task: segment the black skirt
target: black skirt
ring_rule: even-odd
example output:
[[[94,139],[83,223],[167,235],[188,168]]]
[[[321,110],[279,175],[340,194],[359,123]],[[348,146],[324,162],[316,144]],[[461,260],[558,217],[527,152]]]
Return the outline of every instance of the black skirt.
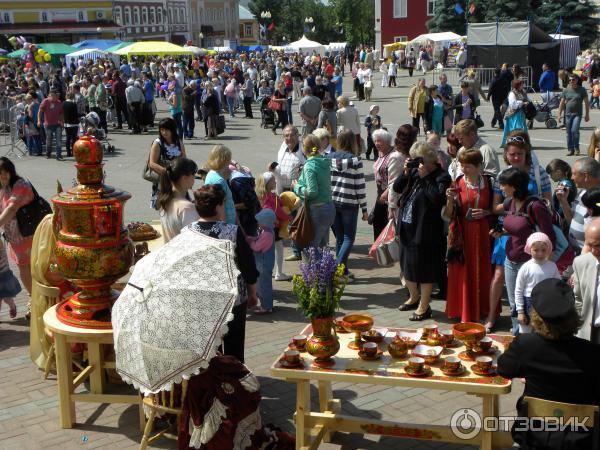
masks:
[[[412,237],[414,234],[411,230],[411,224],[407,224],[402,222],[400,228],[400,265],[404,276],[407,281],[419,283],[438,283],[442,278],[444,269],[444,262],[446,250],[445,245],[431,245],[423,244],[417,245],[412,243]]]

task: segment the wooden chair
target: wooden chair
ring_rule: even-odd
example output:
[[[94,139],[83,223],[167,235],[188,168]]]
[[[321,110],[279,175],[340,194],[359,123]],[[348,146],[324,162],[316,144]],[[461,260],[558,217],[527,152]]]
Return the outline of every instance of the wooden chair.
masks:
[[[187,393],[188,381],[184,379],[180,385],[173,385],[172,389],[168,392],[163,391],[157,394],[153,394],[143,398],[143,406],[145,411],[149,410],[148,419],[145,427],[140,446],[140,450],[146,450],[147,445],[157,440],[168,432],[169,428],[163,430],[152,436],[150,436],[157,413],[166,414],[172,414],[177,416],[177,429],[179,429],[179,423],[183,409],[183,407]]]
[[[49,308],[60,302],[60,289],[55,287],[45,285],[33,280],[37,291],[41,297],[45,297],[46,304]],[[44,333],[50,340],[52,342],[46,358],[46,362],[44,370],[44,379],[47,379],[51,368],[55,362],[55,345],[53,340],[53,336],[51,331],[44,327]]]
[[[592,433],[592,448],[596,449],[600,449],[600,435],[599,414],[600,408],[595,405],[591,405],[575,404],[556,402],[533,397],[525,396],[523,402],[527,417],[558,417],[563,418],[566,422],[570,419],[577,419],[588,428],[593,428]]]

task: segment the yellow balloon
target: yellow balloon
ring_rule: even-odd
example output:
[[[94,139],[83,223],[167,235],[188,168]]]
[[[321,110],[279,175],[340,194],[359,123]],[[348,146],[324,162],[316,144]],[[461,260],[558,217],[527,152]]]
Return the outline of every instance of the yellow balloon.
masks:
[[[51,61],[51,55],[47,53],[43,56],[44,61],[49,62]]]
[[[42,61],[42,56],[38,55],[34,55],[36,56],[34,58],[37,63],[41,63]]]
[[[41,56],[43,56],[44,52],[44,50],[42,49],[38,49],[37,51],[37,55],[38,54]]]

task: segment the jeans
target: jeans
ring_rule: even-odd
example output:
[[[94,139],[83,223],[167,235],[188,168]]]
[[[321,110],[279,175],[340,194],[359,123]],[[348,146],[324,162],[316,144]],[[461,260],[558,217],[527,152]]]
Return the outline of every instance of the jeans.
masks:
[[[292,101],[292,97],[288,97],[287,100],[287,116],[288,124],[293,124],[293,120]]]
[[[115,114],[117,122],[119,128],[121,128],[123,124],[123,117],[125,122],[125,123],[129,124],[129,117],[126,99],[117,99],[115,102]],[[114,117],[113,120],[114,122]]]
[[[333,223],[335,218],[335,207],[332,201],[316,206],[309,206],[310,215],[314,231],[314,237],[310,244],[310,247],[315,247],[320,248],[327,245],[329,230]]]
[[[183,113],[183,126],[184,134],[185,138],[192,138],[194,133],[195,125],[194,115],[194,111],[193,110],[189,113]]]
[[[177,128],[177,132],[180,139],[184,138],[183,137],[183,133],[182,116],[182,112],[180,112],[172,114],[172,118],[175,120]]]
[[[65,131],[66,139],[65,145],[67,153],[67,156],[72,156],[72,152],[73,144],[77,141],[78,127],[65,127]]]
[[[254,255],[259,276],[257,282],[257,290],[262,309],[273,309],[273,303],[272,275],[275,262],[275,247],[273,244],[270,249],[263,253],[258,252],[254,252]]]
[[[517,313],[515,301],[515,292],[517,275],[519,270],[524,263],[515,263],[506,258],[504,263],[505,273],[505,282],[511,313],[512,333],[516,336],[519,332],[519,322],[517,318]]]
[[[356,235],[359,208],[358,205],[350,206],[341,206],[335,205],[335,216],[333,225],[333,229],[336,240],[336,260],[337,264],[344,264],[346,273],[348,272],[348,268],[347,264],[348,258],[353,246]]]
[[[31,135],[27,137],[27,146],[29,151],[29,155],[32,156],[36,155],[41,155],[42,153],[42,149],[41,138],[39,134],[35,134],[37,135]]]
[[[59,125],[45,125],[46,139],[46,155],[49,157],[52,153],[52,140],[54,136],[55,142],[56,156],[58,158],[62,157],[61,151],[62,131],[62,127]]]
[[[571,114],[565,114],[565,124],[567,135],[567,146],[569,151],[575,150],[575,151],[579,152],[580,125],[581,121],[581,115]]]
[[[226,97],[226,98],[228,110],[230,117],[235,117],[234,111],[235,97],[227,96]]]

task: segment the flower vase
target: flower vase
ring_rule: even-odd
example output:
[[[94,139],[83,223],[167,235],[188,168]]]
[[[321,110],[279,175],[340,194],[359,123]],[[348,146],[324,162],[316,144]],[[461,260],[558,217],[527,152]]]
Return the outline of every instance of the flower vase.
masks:
[[[328,317],[324,318],[315,318],[311,319],[311,324],[313,333],[307,342],[307,352],[315,358],[313,364],[317,367],[332,367],[335,363],[332,358],[339,350],[340,346],[338,338],[334,330],[334,326],[335,322],[333,317]]]

